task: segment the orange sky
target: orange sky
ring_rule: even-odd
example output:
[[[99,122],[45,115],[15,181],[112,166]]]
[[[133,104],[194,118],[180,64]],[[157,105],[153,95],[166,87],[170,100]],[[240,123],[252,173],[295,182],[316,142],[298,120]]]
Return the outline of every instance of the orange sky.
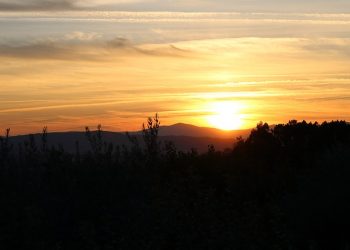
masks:
[[[338,15],[312,16],[300,15],[275,18],[267,15],[258,18],[237,16],[208,17],[178,16],[168,14],[161,17],[133,16],[134,19],[84,20],[96,26],[86,26],[83,21],[65,17],[50,19],[39,17],[29,17],[29,24],[21,23],[17,30],[4,29],[4,35],[0,42],[0,81],[1,85],[0,102],[0,129],[11,127],[14,134],[39,132],[43,126],[48,126],[50,131],[82,130],[86,126],[95,127],[100,122],[106,130],[118,131],[139,129],[146,117],[158,112],[163,124],[190,123],[201,126],[212,126],[224,128],[251,128],[260,120],[272,123],[286,122],[291,119],[318,121],[350,118],[350,72],[350,42],[349,31],[350,15]],[[7,12],[0,24],[8,27],[17,22]],[[19,31],[27,25],[30,29],[27,34]],[[186,21],[196,20],[195,24]],[[113,30],[114,25],[119,29]]]

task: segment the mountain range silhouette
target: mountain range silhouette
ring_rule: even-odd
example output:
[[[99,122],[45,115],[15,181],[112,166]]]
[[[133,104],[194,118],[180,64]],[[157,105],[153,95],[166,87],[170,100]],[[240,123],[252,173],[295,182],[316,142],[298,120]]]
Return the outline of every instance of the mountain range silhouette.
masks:
[[[164,142],[168,141],[172,141],[178,149],[185,152],[190,150],[193,148],[201,152],[207,151],[209,145],[213,145],[218,150],[223,150],[227,148],[232,148],[233,145],[237,137],[241,137],[245,138],[250,134],[251,129],[224,131],[214,128],[202,127],[181,123],[167,126],[160,126],[159,133],[160,141]],[[81,152],[89,151],[90,147],[84,131],[79,132],[75,131],[71,132],[48,132],[48,146],[61,145],[67,152],[75,152],[76,148],[76,142],[79,142]],[[130,142],[125,132],[117,132],[103,131],[103,138],[106,142],[121,146],[122,145],[130,146]],[[10,140],[15,146],[22,143],[28,139],[28,135],[11,136]],[[136,137],[142,145],[142,131],[137,131],[129,132],[129,134]],[[41,133],[33,134],[34,138],[38,143],[41,139]]]

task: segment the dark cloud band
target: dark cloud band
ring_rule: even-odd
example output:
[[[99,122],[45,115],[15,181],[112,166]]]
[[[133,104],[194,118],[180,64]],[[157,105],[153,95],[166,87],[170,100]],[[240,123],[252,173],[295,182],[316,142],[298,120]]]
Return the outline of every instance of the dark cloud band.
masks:
[[[25,11],[44,10],[71,10],[78,9],[78,7],[76,3],[76,0],[38,0],[24,1],[14,0],[10,1],[4,0],[0,0],[0,11]]]

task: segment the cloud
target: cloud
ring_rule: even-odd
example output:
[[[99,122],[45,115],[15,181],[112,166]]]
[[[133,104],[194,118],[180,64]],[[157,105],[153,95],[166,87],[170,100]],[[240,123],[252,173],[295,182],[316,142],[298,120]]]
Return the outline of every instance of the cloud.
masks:
[[[28,41],[18,43],[14,42],[0,43],[0,57],[17,58],[40,60],[84,60],[88,61],[109,60],[114,57],[133,56],[142,55],[146,56],[177,57],[182,57],[189,56],[192,52],[189,50],[181,49],[171,44],[152,46],[139,46],[135,45],[128,39],[118,37],[110,40],[103,40],[101,35],[97,33],[71,32],[59,39],[55,38],[50,38],[38,40]]]
[[[65,35],[64,38],[67,40],[87,41],[90,41],[98,39],[102,37],[102,35],[98,33],[94,32],[87,32],[89,33],[78,31],[74,31],[76,32],[72,32]]]
[[[78,4],[77,6],[78,1],[76,0],[0,0],[0,11],[24,11],[45,10],[69,10],[78,9]]]
[[[324,0],[307,1],[301,0],[265,0],[262,4],[262,0],[180,0],[125,0],[121,1],[115,0],[106,0],[102,1],[89,1],[91,5],[95,4],[95,7],[107,9],[146,11],[191,11],[195,12],[200,11],[264,11],[274,12],[276,11],[289,12],[298,12],[302,11],[311,12],[343,12],[350,7],[350,4],[348,0],[332,0],[334,1]]]
[[[263,4],[260,0],[185,0],[102,0],[0,0],[0,10],[5,11],[20,11],[43,10],[70,10],[83,8],[111,10],[144,11],[191,11],[195,12],[202,11],[268,11],[273,12],[278,11],[287,12],[298,12],[302,11],[309,12],[336,12],[341,13],[350,8],[350,4],[348,0],[332,0],[334,1],[324,0],[307,1],[301,0],[265,0]]]
[[[62,45],[52,41],[42,41],[38,42],[33,42],[28,44],[22,45],[4,45],[0,46],[0,57],[9,57],[31,59],[50,59],[67,60],[71,60],[81,58],[87,59],[85,54],[84,57],[80,51],[76,49],[76,46],[70,46]]]
[[[304,49],[313,52],[317,52],[325,54],[329,56],[334,56],[350,58],[350,49],[349,45],[350,43],[350,39],[332,39],[330,43],[330,39],[326,39],[324,38],[322,39],[317,39],[317,41],[313,43],[305,43],[303,46]]]

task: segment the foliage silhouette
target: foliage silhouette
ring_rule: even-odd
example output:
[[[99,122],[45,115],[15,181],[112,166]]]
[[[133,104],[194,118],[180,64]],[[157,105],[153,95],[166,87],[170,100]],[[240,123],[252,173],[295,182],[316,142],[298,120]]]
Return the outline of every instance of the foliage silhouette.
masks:
[[[160,143],[158,140],[158,136],[160,125],[158,114],[156,113],[154,117],[149,117],[145,126],[144,122],[142,126],[143,138],[145,145],[146,154],[150,162],[154,162],[157,158],[159,153],[160,147]]]
[[[247,139],[237,138],[232,148],[224,151],[218,151],[210,144],[206,153],[200,154],[194,149],[188,152],[179,151],[174,143],[168,142],[161,145],[158,135],[160,122],[157,114],[143,125],[143,144],[138,142],[136,137],[129,134],[130,146],[117,147],[104,141],[102,127],[98,126],[95,132],[86,127],[86,136],[90,143],[91,152],[81,153],[77,141],[75,154],[67,153],[62,146],[49,146],[50,134],[45,126],[40,141],[36,142],[33,134],[21,145],[12,145],[9,129],[0,140],[0,245],[5,249],[248,249],[348,249],[350,245],[349,227],[350,223],[350,168],[350,125],[344,121],[325,122],[321,124],[292,121],[272,127],[265,123],[260,122]]]

